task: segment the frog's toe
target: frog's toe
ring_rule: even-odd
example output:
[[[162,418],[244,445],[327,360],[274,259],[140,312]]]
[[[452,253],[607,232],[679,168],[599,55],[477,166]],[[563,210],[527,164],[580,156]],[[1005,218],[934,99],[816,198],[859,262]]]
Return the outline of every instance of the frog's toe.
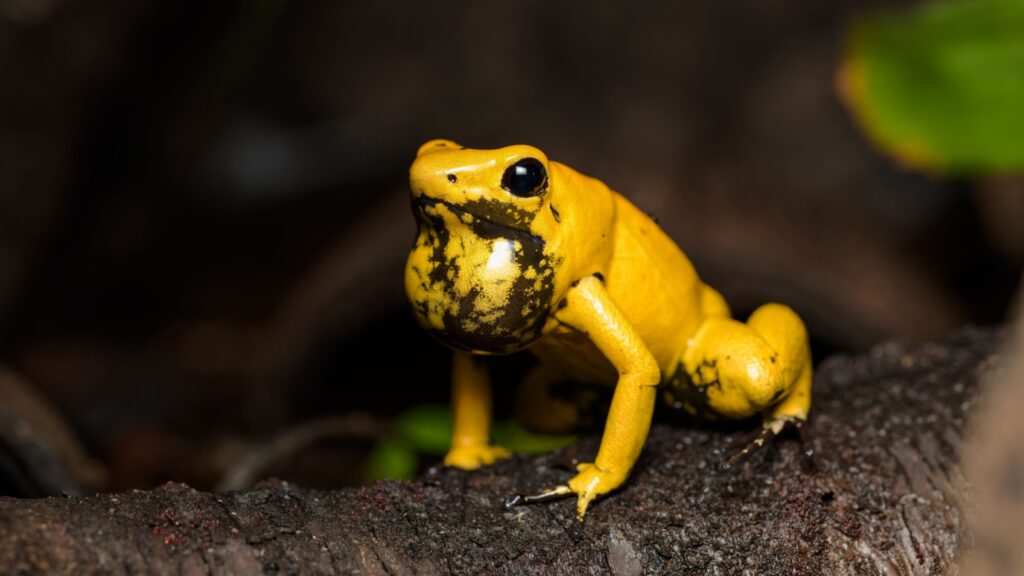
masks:
[[[770,430],[774,436],[779,436],[785,431],[790,429],[795,430],[800,430],[805,422],[805,418],[792,415],[784,415],[769,419],[764,423],[763,427]]]
[[[765,420],[759,434],[743,448],[728,458],[722,466],[727,470],[732,468],[776,438],[788,429],[800,430],[806,419],[796,416],[781,416]]]
[[[475,445],[473,446],[461,446],[451,448],[445,457],[444,461],[445,465],[458,468],[465,470],[473,470],[485,465],[490,465],[501,459],[509,457],[511,455],[509,451],[501,446],[493,445]]]
[[[515,495],[505,500],[504,507],[507,511],[515,507],[525,504],[541,503],[562,498],[574,493],[567,485],[560,485],[550,489],[546,490],[534,495]]]
[[[624,483],[628,474],[611,470],[599,468],[595,463],[582,463],[577,466],[578,474],[568,484],[569,488],[578,495],[577,502],[577,509],[578,517],[582,520],[590,504],[593,500],[618,488]]]

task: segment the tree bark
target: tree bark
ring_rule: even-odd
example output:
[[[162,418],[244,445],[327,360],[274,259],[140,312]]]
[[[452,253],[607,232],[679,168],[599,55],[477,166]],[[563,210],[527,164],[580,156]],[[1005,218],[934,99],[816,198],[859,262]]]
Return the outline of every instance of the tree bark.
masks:
[[[598,444],[596,436],[548,456],[515,458],[473,473],[436,467],[414,482],[387,481],[359,489],[311,491],[273,480],[242,492],[204,493],[173,482],[154,490],[86,497],[25,500],[0,497],[0,569],[1,573],[362,574],[937,574],[957,571],[956,557],[969,540],[965,519],[971,504],[960,463],[966,420],[978,402],[978,383],[995,363],[999,332],[968,329],[936,345],[883,344],[862,357],[834,357],[820,365],[815,379],[813,416],[801,434],[783,437],[729,471],[721,463],[757,433],[754,421],[725,429],[692,425],[662,414],[626,487],[592,505],[584,522],[575,519],[573,500],[502,510],[502,500],[513,494],[534,492],[568,480],[575,460],[592,460]]]

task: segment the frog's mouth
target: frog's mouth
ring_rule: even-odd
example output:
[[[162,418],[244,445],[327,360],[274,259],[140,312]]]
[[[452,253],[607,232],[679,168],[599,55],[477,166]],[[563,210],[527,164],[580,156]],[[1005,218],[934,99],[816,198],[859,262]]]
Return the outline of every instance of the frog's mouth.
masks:
[[[421,195],[412,200],[414,215],[421,224],[436,228],[442,228],[446,225],[437,210],[437,205],[442,205],[461,218],[472,231],[482,238],[490,239],[505,238],[531,243],[543,249],[545,242],[541,237],[529,231],[529,224],[533,217],[530,213],[520,210],[510,210],[493,201],[481,200],[469,202],[464,206],[440,199]]]

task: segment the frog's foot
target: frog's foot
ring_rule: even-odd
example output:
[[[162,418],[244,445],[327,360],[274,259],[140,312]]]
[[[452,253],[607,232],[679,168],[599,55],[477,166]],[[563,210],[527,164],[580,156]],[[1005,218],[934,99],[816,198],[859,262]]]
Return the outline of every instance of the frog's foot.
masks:
[[[742,449],[728,458],[723,465],[724,469],[729,470],[771,441],[773,441],[787,429],[799,430],[804,423],[804,419],[796,416],[780,416],[765,420],[760,433]]]
[[[582,520],[591,501],[621,486],[627,478],[628,474],[601,469],[595,463],[582,463],[577,466],[578,474],[568,482],[569,488],[578,495],[577,502],[577,509],[578,517]]]
[[[522,504],[539,503],[546,502],[575,494],[577,495],[577,513],[579,520],[583,519],[590,503],[596,498],[614,490],[623,484],[628,475],[601,469],[594,463],[582,463],[577,466],[578,474],[565,485],[561,485],[534,495],[526,496],[518,495],[508,499],[504,504],[507,510]]]
[[[501,459],[509,457],[511,452],[501,446],[482,444],[472,444],[474,445],[455,446],[451,447],[444,460],[444,465],[467,470],[473,470],[485,465],[490,465]]]

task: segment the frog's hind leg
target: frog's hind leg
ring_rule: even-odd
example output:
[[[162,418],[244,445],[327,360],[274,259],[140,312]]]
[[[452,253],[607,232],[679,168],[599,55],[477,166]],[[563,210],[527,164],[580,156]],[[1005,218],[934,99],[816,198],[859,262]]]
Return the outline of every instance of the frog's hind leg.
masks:
[[[812,369],[809,343],[806,328],[801,320],[791,308],[778,304],[767,304],[755,311],[748,320],[747,324],[777,352],[777,361],[784,365],[783,377],[786,382],[795,377],[780,401],[772,406],[765,415],[765,425],[772,428],[777,433],[781,432],[781,425],[787,422],[802,423],[807,417],[811,403]]]
[[[788,426],[799,430],[806,419],[810,406],[810,395],[812,379],[812,370],[809,362],[802,372],[789,395],[765,413],[762,430],[755,439],[750,442],[740,450],[727,459],[724,467],[729,468],[763,446],[769,440],[780,435]]]
[[[529,429],[539,433],[562,434],[573,431],[582,423],[579,409],[576,404],[552,394],[552,386],[567,381],[568,377],[549,364],[542,362],[531,370],[517,390],[515,412],[517,421]]]
[[[759,414],[764,415],[764,433],[743,451],[740,456],[762,445],[767,437],[777,435],[789,424],[799,426],[806,418],[810,408],[812,371],[807,333],[802,320],[789,308],[779,304],[766,304],[755,311],[745,323],[721,317],[708,318],[701,326],[683,355],[683,366],[692,386],[712,411],[729,418],[743,418]]]

